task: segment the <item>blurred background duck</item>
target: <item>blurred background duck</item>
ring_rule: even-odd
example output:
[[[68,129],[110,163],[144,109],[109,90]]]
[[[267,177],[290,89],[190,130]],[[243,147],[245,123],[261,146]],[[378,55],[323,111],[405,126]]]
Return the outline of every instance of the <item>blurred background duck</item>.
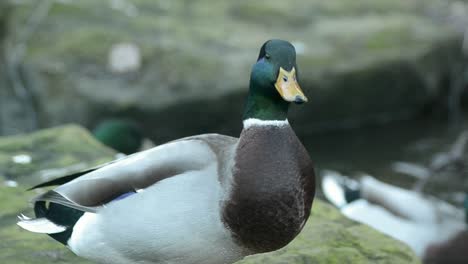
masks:
[[[339,208],[344,215],[359,222],[364,223],[392,237],[404,242],[412,248],[418,256],[422,257],[430,246],[448,241],[457,235],[466,230],[466,216],[468,212],[468,202],[465,202],[465,209],[458,208],[442,200],[417,192],[384,183],[369,175],[364,175],[358,180],[354,180],[335,171],[323,170],[322,175],[322,189],[325,196],[330,202]]]
[[[144,132],[138,124],[132,121],[126,119],[113,118],[109,119],[106,119],[98,123],[92,131],[95,138],[107,146],[123,154],[128,155],[154,147],[154,143],[149,139],[145,137]]]

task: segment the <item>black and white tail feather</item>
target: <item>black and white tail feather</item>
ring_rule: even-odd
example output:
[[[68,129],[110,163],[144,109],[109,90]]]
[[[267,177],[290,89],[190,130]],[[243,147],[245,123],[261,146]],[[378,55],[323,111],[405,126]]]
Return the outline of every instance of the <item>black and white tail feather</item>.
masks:
[[[31,232],[47,234],[56,234],[61,233],[67,230],[67,227],[53,222],[44,215],[37,218],[30,218],[21,213],[18,217],[17,225],[26,230]],[[37,202],[51,202],[55,203],[86,212],[95,212],[95,208],[89,207],[81,206],[67,199],[53,190],[47,192],[36,197],[32,201],[35,206],[36,215],[39,208]],[[81,171],[55,179],[40,184],[27,189],[30,190],[52,186],[60,185],[71,181],[87,173],[91,172],[104,166],[116,162],[111,160],[111,162],[85,170]]]
[[[54,234],[64,232],[67,228],[64,226],[58,225],[54,223],[48,219],[44,217],[32,219],[22,214],[18,216],[19,221],[17,224],[24,229],[29,231],[31,232],[49,234]]]

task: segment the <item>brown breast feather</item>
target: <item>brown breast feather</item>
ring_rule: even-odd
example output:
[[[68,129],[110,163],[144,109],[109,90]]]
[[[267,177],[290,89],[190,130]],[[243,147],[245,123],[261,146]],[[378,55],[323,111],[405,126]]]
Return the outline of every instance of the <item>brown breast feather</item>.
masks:
[[[289,126],[281,127],[269,126],[263,128],[253,127],[243,131],[236,152],[235,165],[233,169],[233,187],[230,199],[226,202],[223,212],[223,220],[232,233],[237,242],[243,246],[255,252],[264,252],[278,249],[289,243],[300,231],[309,216],[312,203],[315,192],[315,177],[312,163],[307,152]]]

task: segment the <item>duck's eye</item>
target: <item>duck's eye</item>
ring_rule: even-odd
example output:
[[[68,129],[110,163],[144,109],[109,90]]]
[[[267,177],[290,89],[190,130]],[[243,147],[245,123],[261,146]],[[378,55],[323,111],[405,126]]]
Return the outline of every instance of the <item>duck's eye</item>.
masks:
[[[270,59],[270,54],[265,54],[265,58],[267,59]]]
[[[288,77],[287,76],[283,76],[283,81],[286,82],[288,81]]]

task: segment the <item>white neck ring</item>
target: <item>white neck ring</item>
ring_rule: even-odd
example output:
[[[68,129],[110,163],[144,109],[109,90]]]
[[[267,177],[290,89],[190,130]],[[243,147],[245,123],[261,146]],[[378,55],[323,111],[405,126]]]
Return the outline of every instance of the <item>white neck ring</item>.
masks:
[[[249,119],[245,119],[243,122],[244,129],[251,128],[249,127],[256,126],[261,126],[259,127],[266,126],[271,126],[280,127],[289,126],[289,123],[287,119],[283,120],[264,120],[253,118],[247,118]]]

